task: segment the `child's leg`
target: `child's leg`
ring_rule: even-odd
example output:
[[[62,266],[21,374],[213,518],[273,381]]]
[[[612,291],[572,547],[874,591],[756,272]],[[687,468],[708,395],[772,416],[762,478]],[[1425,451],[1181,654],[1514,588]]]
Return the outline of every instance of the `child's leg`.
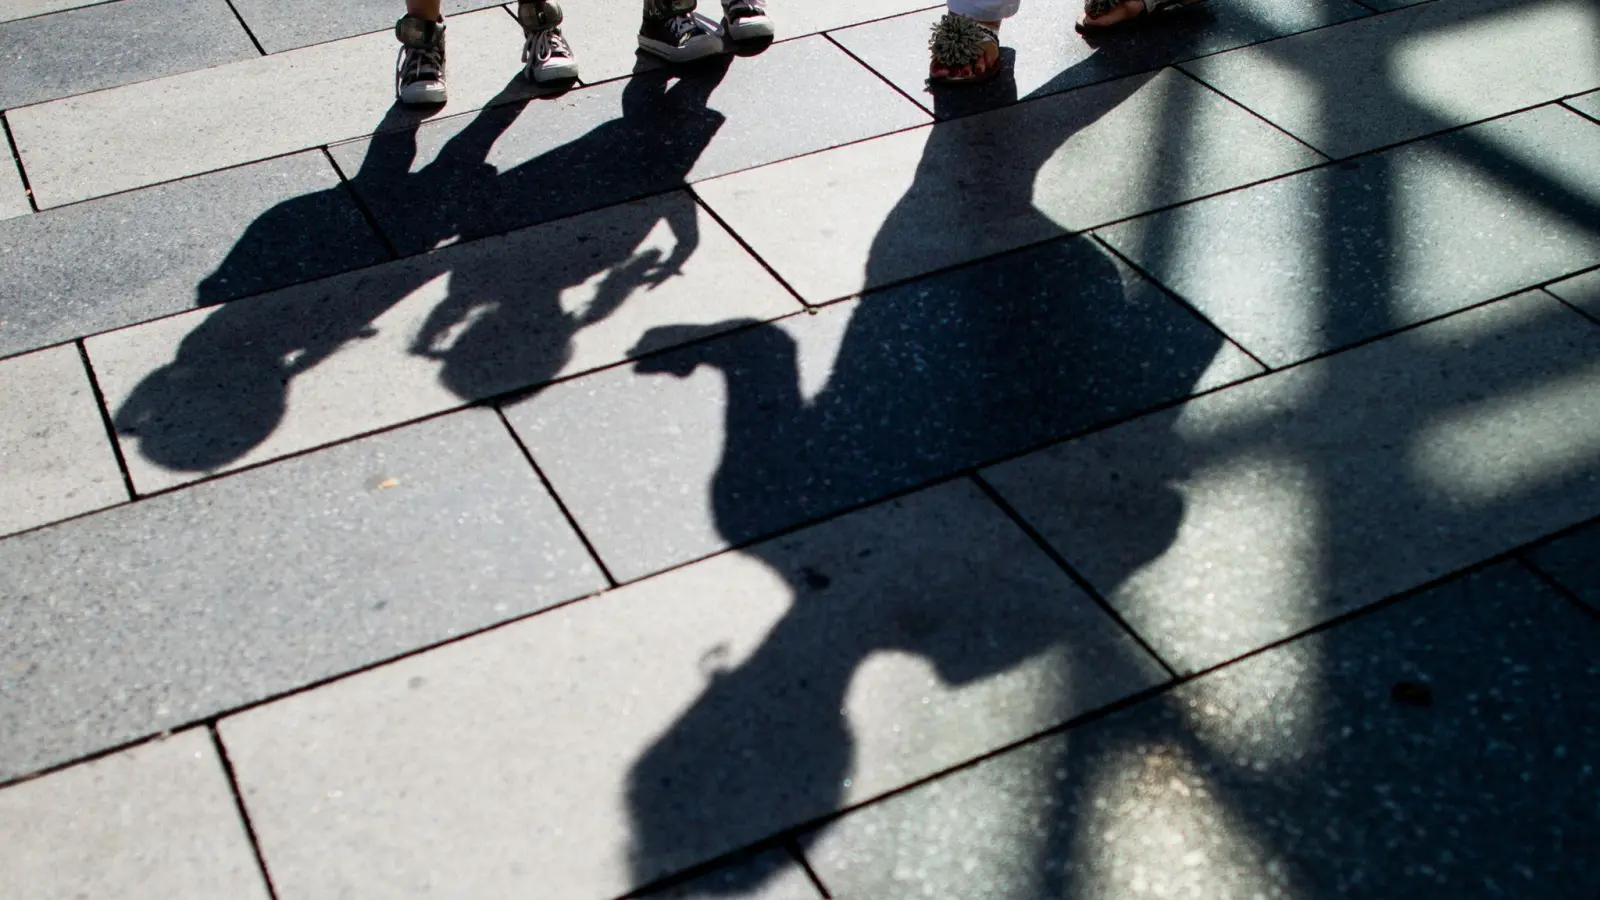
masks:
[[[396,96],[404,104],[441,104],[447,100],[445,80],[445,30],[439,0],[406,0],[407,14],[396,23],[396,36],[402,45],[396,71]]]
[[[407,0],[406,5],[407,15],[418,17],[427,21],[436,22],[442,21],[441,0]]]

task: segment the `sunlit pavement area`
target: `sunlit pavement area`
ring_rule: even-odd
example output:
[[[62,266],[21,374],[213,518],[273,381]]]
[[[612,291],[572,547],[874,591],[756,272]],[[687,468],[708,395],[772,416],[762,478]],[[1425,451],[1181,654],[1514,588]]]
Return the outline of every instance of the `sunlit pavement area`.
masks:
[[[1073,31],[1077,3],[1031,0],[1003,30],[1007,74],[980,88],[927,90],[928,0],[772,0],[780,40],[672,72],[635,56],[636,0],[571,0],[566,15],[586,79],[565,92],[535,91],[520,79],[521,31],[509,8],[449,0],[451,103],[431,113],[392,107],[395,0],[0,0],[0,105],[10,152],[0,163],[0,892],[8,898],[517,898],[521,900],[1077,900],[1081,898],[1575,898],[1600,897],[1600,13],[1593,0],[1219,0],[1148,26],[1088,40]]]

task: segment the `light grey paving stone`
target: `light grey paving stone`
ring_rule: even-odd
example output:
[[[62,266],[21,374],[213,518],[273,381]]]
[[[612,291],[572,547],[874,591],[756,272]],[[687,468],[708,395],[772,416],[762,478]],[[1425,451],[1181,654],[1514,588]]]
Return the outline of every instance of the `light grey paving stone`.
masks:
[[[405,253],[424,250],[445,242],[557,218],[672,189],[684,184],[924,123],[929,117],[824,38],[816,37],[774,45],[755,59],[713,61],[680,79],[654,73],[569,94],[557,101],[505,106],[424,126],[415,138],[399,134],[339,146],[332,152],[384,229]]]
[[[0,356],[305,281],[387,259],[387,255],[324,155],[313,151],[49,211],[0,224]]]
[[[1600,264],[1600,130],[1560,107],[1546,107],[1339,165],[1305,173],[1106,228],[1099,234],[1161,283],[1183,296],[1232,337],[1274,367],[1286,364]]]
[[[557,385],[505,411],[613,574],[628,580],[1063,437],[1074,432],[1257,373],[1258,366],[1093,242],[1078,237],[896,288],[869,297]],[[645,346],[670,346],[696,335],[696,329],[668,328],[645,337]]]
[[[94,4],[105,0],[0,0],[0,22],[11,21]]]
[[[1596,270],[1549,286],[1548,290],[1563,300],[1595,317],[1600,320],[1600,270]]]
[[[622,361],[646,332],[667,325],[715,329],[718,323],[776,318],[801,306],[685,192],[606,210],[95,337],[86,343],[138,491],[151,492],[231,468],[260,462],[444,411],[469,402]]]
[[[0,361],[0,536],[122,502],[129,498],[77,347],[68,345]]]
[[[477,409],[0,542],[0,657],[7,660],[0,700],[0,780],[23,775],[347,672],[588,593],[605,582],[494,413]]]
[[[1600,42],[1600,24],[1586,3],[1545,0],[1453,0],[1417,6],[1186,63],[1182,67],[1269,120],[1337,159],[1556,99],[1600,85],[1600,58],[1592,51]]]
[[[90,7],[0,25],[0,108],[13,108],[260,56],[226,0],[120,0]],[[149,52],[158,45],[161,52]]]
[[[1600,782],[1592,762],[1600,755],[1600,627],[1515,567],[1501,566],[1222,670],[1123,712],[991,760],[850,815],[815,838],[808,857],[833,897],[848,900],[1051,898],[1204,897],[1430,898],[1533,896],[1585,900],[1600,891],[1600,858],[1581,849],[1600,841]],[[1427,685],[1432,705],[1409,706],[1390,697],[1400,682]]]
[[[1532,292],[1219,393],[995,468],[984,476],[1095,586],[1162,657],[1182,671],[1201,670],[1600,514],[1600,472],[1593,463],[1600,443],[1600,331],[1540,292]]]
[[[768,850],[742,861],[728,865],[678,886],[641,895],[641,900],[822,900],[822,896],[800,865],[787,853],[780,850]]]
[[[1528,553],[1529,559],[1538,567],[1561,583],[1600,613],[1600,524],[1592,524]]]
[[[864,62],[930,110],[946,118],[1004,106],[1021,98],[1042,96],[1133,73],[1370,14],[1351,0],[1217,0],[1149,24],[1132,35],[1091,40],[1075,33],[1074,24],[1083,11],[1083,2],[1023,3],[1019,14],[1005,22],[1001,30],[1005,71],[993,81],[982,86],[930,89],[926,83],[929,61],[927,40],[931,27],[946,12],[943,7],[839,31],[832,36]],[[1181,130],[1184,126],[1181,111],[1166,120],[1166,128]]]
[[[280,897],[410,895],[447,885],[459,895],[604,900],[755,842],[844,805],[858,803],[1161,681],[1161,671],[972,484],[964,481],[844,517],[740,554],[728,554],[229,718],[219,725]],[[773,871],[735,876],[733,886],[754,892]]]
[[[384,32],[186,73],[11,111],[6,114],[41,209],[263,159],[416,123],[431,114],[425,110],[409,110],[394,105],[393,76],[396,47],[392,33]],[[450,72],[451,112],[464,112],[529,91],[515,61],[523,40],[517,22],[497,7],[453,19],[452,44],[472,47],[474,52],[452,54]]]
[[[1321,159],[1312,152],[1177,72],[1133,77],[697,184],[696,190],[741,237],[809,302],[824,301],[1166,205],[1306,167]],[[1180,110],[1190,117],[1192,128],[1176,148],[1166,122]]]
[[[1600,122],[1600,91],[1594,91],[1578,97],[1568,99],[1565,104]]]
[[[8,162],[0,158],[0,220],[27,215],[32,212],[24,185],[14,160]]]
[[[268,54],[368,33],[388,31],[405,11],[405,4],[399,0],[342,0],[332,3],[321,0],[232,0],[234,6]],[[442,0],[442,10],[446,18],[495,5],[490,0]],[[452,53],[476,53],[479,48],[455,44],[452,33]],[[520,65],[516,59],[503,60],[508,74]]]
[[[268,894],[221,763],[206,729],[196,729],[0,790],[0,874],[12,896],[32,900],[70,900],[98,895],[142,900],[212,900],[224,897],[242,900],[267,900]]]

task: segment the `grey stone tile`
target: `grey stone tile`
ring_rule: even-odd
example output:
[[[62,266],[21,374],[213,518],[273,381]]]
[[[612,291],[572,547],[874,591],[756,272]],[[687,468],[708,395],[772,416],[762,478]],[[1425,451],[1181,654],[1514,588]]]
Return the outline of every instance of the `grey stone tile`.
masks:
[[[282,896],[411,895],[444,884],[463,895],[603,900],[753,843],[847,804],[856,804],[1159,682],[1162,671],[969,482],[959,482],[835,520],[740,554],[728,554],[226,719],[220,726],[275,883]],[[780,873],[759,866],[733,873],[717,890],[757,891]]]
[[[8,163],[0,158],[0,220],[27,215],[32,212],[22,180],[14,161]]]
[[[121,0],[47,16],[0,25],[0,108],[18,107],[260,56],[225,0]]]
[[[401,133],[336,147],[332,153],[402,252],[424,250],[449,241],[548,220],[672,189],[692,180],[712,177],[927,122],[927,116],[821,36],[778,44],[752,59],[714,60],[681,79],[653,73],[568,94],[558,100],[507,105],[425,126],[414,137]]]
[[[0,878],[30,900],[63,900],[95,896],[113,896],[139,900],[212,900],[223,897],[241,900],[267,900],[268,894],[220,761],[206,730],[198,729],[144,745],[0,791]]]
[[[782,321],[551,387],[505,411],[598,551],[619,578],[637,577],[982,463],[1260,370],[1242,354],[1087,238],[1073,238]],[[644,347],[668,346],[696,335],[697,329],[667,328],[645,336]]]
[[[1600,524],[1592,524],[1528,553],[1529,559],[1537,566],[1576,594],[1579,598],[1600,612]]]
[[[11,21],[94,4],[105,0],[0,0],[0,22]]]
[[[968,898],[1279,897],[1396,897],[1529,896],[1585,900],[1600,890],[1600,858],[1579,849],[1600,840],[1595,759],[1600,753],[1600,666],[1594,651],[1600,628],[1515,567],[1496,567],[1375,614],[1241,662],[1123,712],[991,760],[848,816],[816,837],[808,857],[834,898],[904,900],[931,896]],[[1390,699],[1398,682],[1420,683],[1431,689],[1431,706],[1410,705]]]
[[[90,384],[75,344],[0,361],[0,488],[0,536],[118,503],[129,499]]]
[[[1271,365],[1282,365],[1600,264],[1600,129],[1557,107],[1546,107],[1335,166],[1297,175],[1106,228],[1099,234],[1157,280],[1186,298],[1227,333]]]
[[[997,467],[985,476],[1108,599],[1163,658],[1184,672],[1203,669],[1600,514],[1600,478],[1592,454],[1600,435],[1600,332],[1545,295],[1534,291],[1256,381]]]
[[[305,281],[380,261],[388,257],[324,155],[314,151],[97,200],[0,223],[0,356]]]
[[[1001,29],[1003,52],[1008,68],[995,80],[982,86],[932,90],[925,84],[928,70],[927,35],[945,10],[940,8],[843,30],[833,35],[842,45],[941,118],[959,116],[1126,75],[1156,69],[1169,64],[1370,14],[1351,0],[1233,0],[1202,5],[1131,32],[1088,40],[1073,29],[1084,5],[1080,2],[1050,3],[1027,2]],[[1182,128],[1181,119],[1173,115],[1167,122]]]
[[[641,895],[641,900],[822,900],[822,896],[803,869],[786,853],[780,850],[768,850],[740,862],[728,865],[678,886]]]
[[[1182,64],[1184,68],[1246,106],[1337,159],[1488,118],[1600,86],[1600,59],[1592,50],[1600,41],[1600,27],[1585,4],[1529,0],[1455,0],[1425,4]]]
[[[495,414],[482,410],[463,413],[0,542],[0,643],[7,666],[0,706],[0,780],[23,775],[340,674],[587,593],[604,585],[596,568]]]
[[[1600,320],[1600,269],[1548,286],[1548,290],[1563,300],[1593,316]]]
[[[810,302],[825,301],[1184,200],[1289,172],[1321,160],[1314,153],[1184,76],[1171,70],[1155,75],[1141,75],[698,184],[696,190],[742,238]],[[1182,164],[1176,164],[1168,122],[1181,109],[1193,125],[1182,143]]]
[[[1600,91],[1594,91],[1578,97],[1568,99],[1565,104],[1600,122]]]
[[[374,32],[387,32],[404,12],[405,6],[400,0],[342,0],[332,3],[321,0],[232,0],[233,4],[265,51],[272,53]],[[448,17],[496,5],[491,0],[443,0],[442,11]],[[452,53],[471,54],[478,52],[478,48],[452,43]],[[514,58],[503,61],[508,72],[514,71],[521,64]]]
[[[394,104],[393,75],[396,47],[392,33],[384,32],[186,73],[7,112],[7,117],[41,209],[228,167],[413,124],[430,116],[428,111],[407,110]],[[506,12],[494,7],[454,19],[451,40],[478,51],[451,55],[451,112],[467,111],[528,90],[515,61],[522,43],[520,27]]]
[[[91,338],[86,345],[114,419],[137,491],[152,492],[230,468],[253,464],[458,407],[469,402],[622,361],[644,334],[660,326],[713,330],[722,322],[774,319],[801,306],[686,193],[679,192],[296,287]]]

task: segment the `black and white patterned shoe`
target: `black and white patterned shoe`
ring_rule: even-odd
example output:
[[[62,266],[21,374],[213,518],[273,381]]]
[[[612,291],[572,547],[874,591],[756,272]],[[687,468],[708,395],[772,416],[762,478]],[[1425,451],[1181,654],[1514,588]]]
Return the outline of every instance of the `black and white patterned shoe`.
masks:
[[[696,0],[645,0],[641,27],[638,38],[639,48],[668,62],[681,63],[696,60],[723,52],[724,48],[722,37],[712,23],[695,13]]]
[[[722,25],[723,30],[728,39],[735,41],[747,41],[773,38],[775,34],[775,26],[766,8],[766,0],[722,0],[724,15]]]
[[[562,8],[557,0],[523,0],[518,7],[518,18],[524,30],[525,40],[522,57],[524,73],[528,80],[539,84],[573,80],[579,76],[578,64],[571,47],[562,33],[560,26],[564,19]]]
[[[445,24],[407,15],[396,22],[395,34],[401,45],[396,65],[396,97],[403,105],[432,105],[447,102],[447,92],[445,74]]]

